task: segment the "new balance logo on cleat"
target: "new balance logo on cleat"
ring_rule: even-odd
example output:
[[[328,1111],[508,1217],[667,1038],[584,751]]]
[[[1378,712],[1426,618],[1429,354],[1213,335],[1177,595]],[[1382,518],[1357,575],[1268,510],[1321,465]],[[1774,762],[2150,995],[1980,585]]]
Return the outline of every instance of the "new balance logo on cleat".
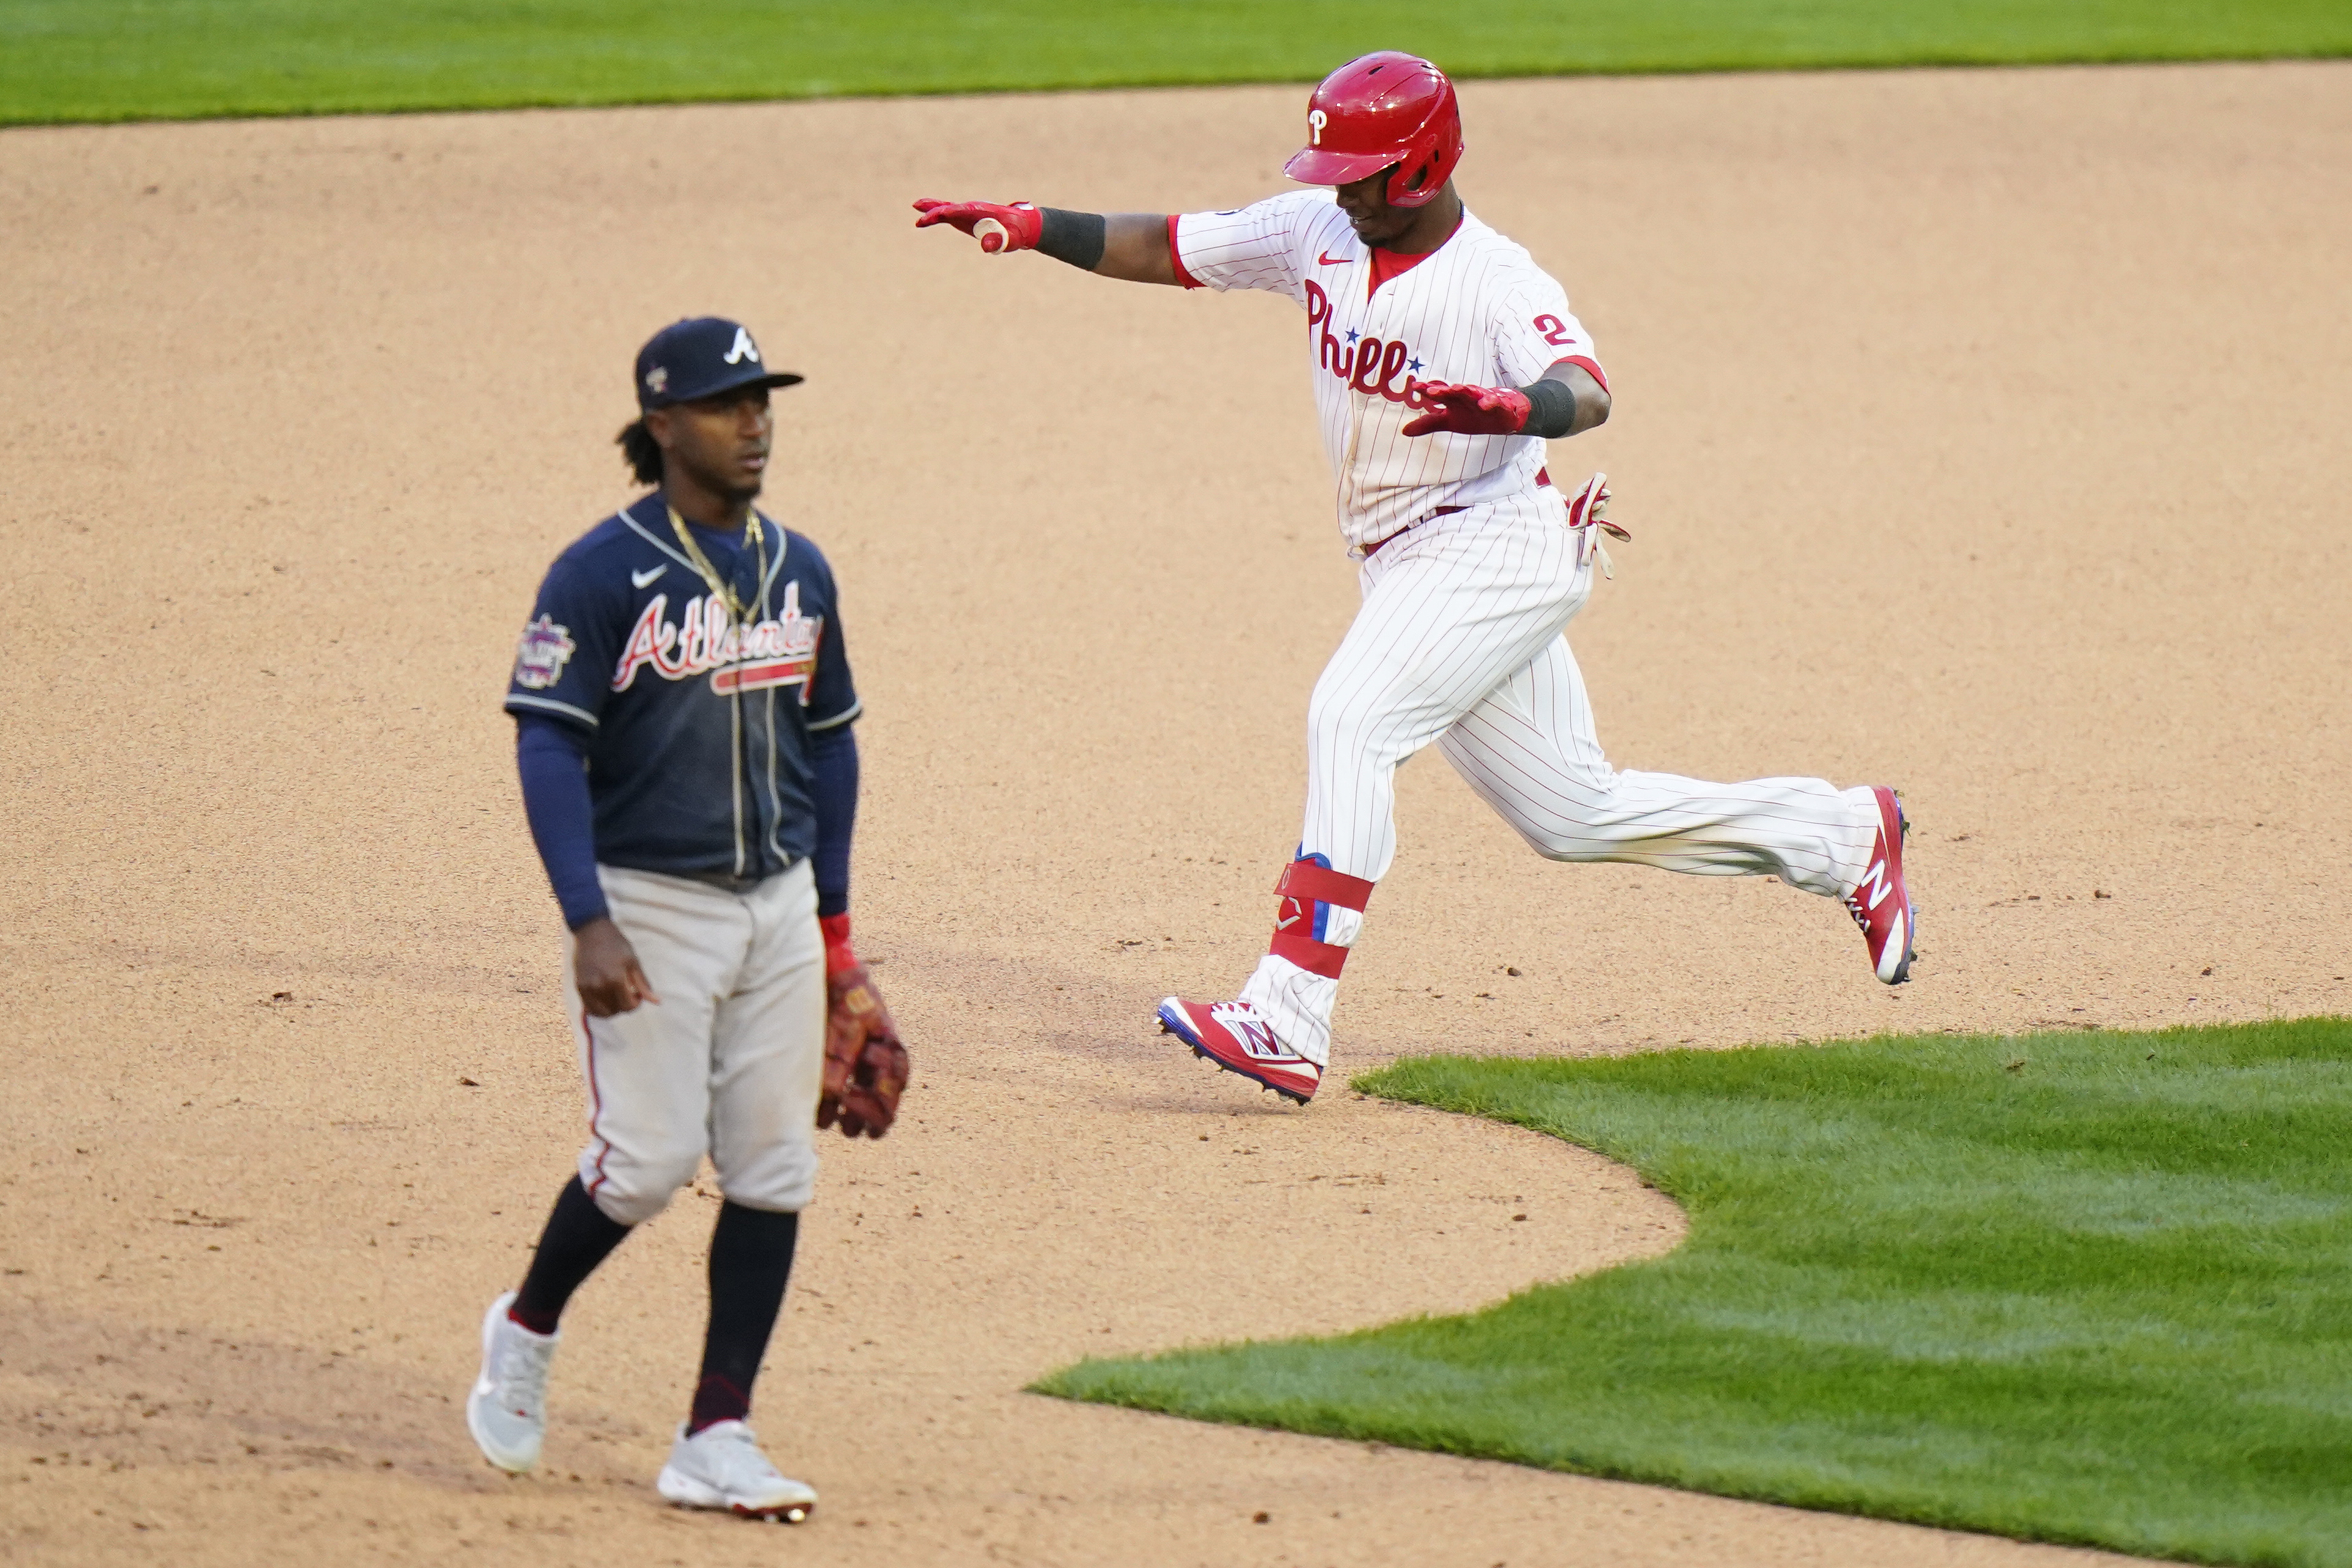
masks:
[[[1916,913],[1905,884],[1902,856],[1907,825],[1898,797],[1888,787],[1873,787],[1881,817],[1868,868],[1860,883],[1844,899],[1845,907],[1864,933],[1875,977],[1888,985],[1906,982],[1916,939]]]
[[[1256,1061],[1274,1063],[1298,1063],[1304,1060],[1284,1047],[1266,1025],[1234,1018],[1222,1020],[1237,1041],[1244,1052]]]
[[[1302,1105],[1308,1101],[1318,1086],[1323,1068],[1288,1048],[1266,1020],[1247,1002],[1201,1004],[1171,997],[1162,1002],[1157,1015],[1163,1032],[1176,1035],[1198,1056],[1228,1071],[1240,1075]]]

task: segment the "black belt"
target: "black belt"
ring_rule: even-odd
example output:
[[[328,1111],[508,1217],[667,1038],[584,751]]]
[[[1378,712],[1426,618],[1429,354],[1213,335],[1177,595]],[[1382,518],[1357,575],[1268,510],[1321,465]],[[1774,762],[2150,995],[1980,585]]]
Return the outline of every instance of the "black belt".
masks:
[[[772,878],[790,870],[798,861],[788,858],[779,871],[758,876],[743,875],[720,871],[691,871],[677,873],[684,878],[727,891],[739,894],[751,892]]]

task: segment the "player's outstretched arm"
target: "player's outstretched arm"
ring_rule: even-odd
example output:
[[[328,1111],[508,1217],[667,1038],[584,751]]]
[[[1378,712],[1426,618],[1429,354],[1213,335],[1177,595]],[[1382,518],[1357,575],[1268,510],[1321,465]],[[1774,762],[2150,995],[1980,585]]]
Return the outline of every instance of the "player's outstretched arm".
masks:
[[[918,228],[944,224],[975,238],[985,254],[997,255],[1032,248],[1097,275],[1127,280],[1178,286],[1180,282],[1170,248],[1166,215],[1081,213],[1024,203],[949,202],[926,197],[914,203]]]
[[[1520,434],[1554,438],[1576,435],[1606,422],[1612,403],[1608,392],[1584,365],[1563,360],[1551,365],[1538,381],[1522,388],[1500,388],[1437,382],[1412,382],[1409,401],[1424,411],[1402,427],[1403,435],[1416,437],[1444,431],[1470,434]]]

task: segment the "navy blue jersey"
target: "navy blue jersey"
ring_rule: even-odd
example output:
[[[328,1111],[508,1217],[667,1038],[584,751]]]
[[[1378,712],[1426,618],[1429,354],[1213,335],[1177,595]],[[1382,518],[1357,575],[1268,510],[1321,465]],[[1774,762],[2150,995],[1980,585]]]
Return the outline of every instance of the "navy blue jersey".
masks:
[[[853,721],[858,712],[830,567],[808,539],[760,517],[767,563],[742,534],[696,529],[696,543],[753,618],[749,627],[736,626],[677,538],[664,497],[656,491],[596,526],[556,559],[541,587],[504,701],[508,712],[561,720],[584,732],[599,863],[671,874],[772,875],[815,850],[808,746],[811,734]]]

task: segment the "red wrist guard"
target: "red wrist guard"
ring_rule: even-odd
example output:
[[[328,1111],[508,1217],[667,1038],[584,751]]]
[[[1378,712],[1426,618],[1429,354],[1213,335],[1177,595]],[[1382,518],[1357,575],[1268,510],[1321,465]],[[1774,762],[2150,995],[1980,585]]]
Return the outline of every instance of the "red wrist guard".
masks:
[[[828,975],[838,973],[856,966],[858,962],[851,944],[850,915],[845,911],[837,915],[820,917],[819,923],[825,948],[825,971]]]

